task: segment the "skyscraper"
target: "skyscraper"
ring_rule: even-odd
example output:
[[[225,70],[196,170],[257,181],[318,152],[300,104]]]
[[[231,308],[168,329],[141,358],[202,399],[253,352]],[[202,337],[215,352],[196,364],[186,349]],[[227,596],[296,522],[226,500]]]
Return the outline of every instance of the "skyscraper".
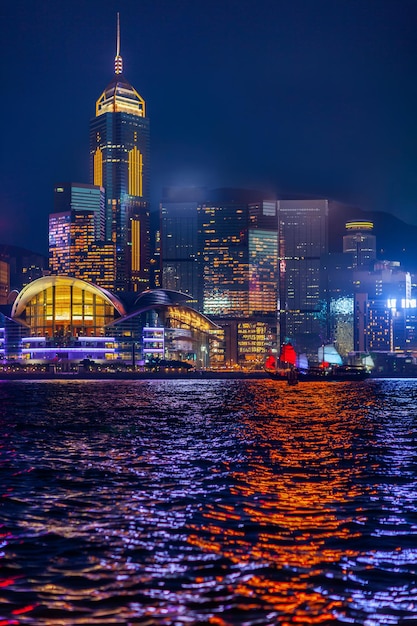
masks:
[[[199,208],[199,248],[201,284],[200,305],[206,315],[239,315],[248,316],[255,315],[276,314],[277,252],[277,234],[276,201],[264,201],[254,202],[245,195],[244,190],[230,199],[226,193],[219,189],[213,201],[203,203]]]
[[[202,292],[199,297],[201,310],[207,315],[249,315],[249,272],[248,237],[248,223],[247,202],[225,202],[221,200],[202,204],[198,209],[200,272],[201,277],[200,288]]]
[[[160,227],[162,267],[162,288],[180,291],[189,295],[192,302],[187,304],[198,308],[199,285],[201,281],[198,262],[198,238],[197,209],[202,200],[204,200],[206,192],[204,188],[164,188],[163,198],[160,207]]]
[[[352,268],[367,268],[371,269],[371,264],[376,258],[376,237],[372,234],[373,224],[371,221],[359,220],[351,220],[346,223],[346,233],[343,237],[343,252],[352,254]]]
[[[223,329],[224,363],[230,366],[255,367],[262,363],[268,347],[276,338],[277,308],[277,223],[276,200],[256,200],[253,194],[245,190],[219,190],[211,193],[212,199],[198,207],[199,239],[200,299],[202,311],[212,318]]]
[[[321,316],[323,309],[320,290],[320,275],[321,257],[328,252],[328,201],[324,199],[315,200],[278,200],[279,251],[279,316],[280,342],[289,339],[295,343],[298,351],[317,356],[317,349],[321,342],[328,339],[322,336],[322,328]]]
[[[54,188],[54,213],[62,213],[70,210],[79,211],[92,211],[94,215],[94,239],[102,241],[105,239],[105,224],[104,201],[104,191],[102,187],[81,183],[68,182],[56,184]]]
[[[96,113],[90,124],[90,176],[93,184],[105,187],[105,228],[106,240],[112,240],[116,245],[116,291],[141,291],[149,286],[150,237],[149,210],[150,181],[149,158],[149,120],[146,116],[145,101],[123,75],[123,63],[120,54],[120,31],[118,14],[117,19],[117,42],[114,72],[114,77],[96,101]]]
[[[49,215],[49,243],[50,269],[53,274],[62,274],[84,279],[108,289],[114,289],[115,279],[115,244],[109,241],[104,241],[104,190],[100,187],[75,183],[59,183],[54,190],[54,212]]]

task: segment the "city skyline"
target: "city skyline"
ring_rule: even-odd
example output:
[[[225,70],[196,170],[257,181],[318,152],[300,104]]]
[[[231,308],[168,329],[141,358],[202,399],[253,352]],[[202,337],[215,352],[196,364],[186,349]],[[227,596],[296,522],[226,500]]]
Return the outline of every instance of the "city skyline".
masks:
[[[3,100],[4,140],[0,213],[1,242],[27,246],[38,251],[46,251],[48,215],[53,206],[53,188],[58,180],[89,182],[88,159],[88,127],[99,92],[112,76],[115,47],[115,22],[117,10],[121,13],[122,51],[126,77],[146,99],[151,120],[152,210],[157,210],[164,185],[188,185],[257,187],[280,194],[309,194],[349,202],[365,209],[387,211],[408,222],[417,223],[416,141],[417,125],[413,115],[417,102],[417,90],[412,79],[417,68],[417,48],[413,35],[417,6],[408,1],[330,3],[326,0],[288,2],[215,2],[210,5],[190,2],[125,3],[74,3],[67,7],[44,2],[37,6],[24,0],[4,6],[2,24],[3,58],[7,58],[5,77],[8,87]]]

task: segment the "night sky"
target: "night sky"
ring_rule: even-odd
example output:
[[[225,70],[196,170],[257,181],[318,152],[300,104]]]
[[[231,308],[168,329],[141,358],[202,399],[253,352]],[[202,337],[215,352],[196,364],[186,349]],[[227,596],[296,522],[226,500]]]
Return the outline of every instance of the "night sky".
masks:
[[[94,116],[96,100],[112,77],[115,52],[116,11],[120,11],[124,75],[146,100],[151,126],[153,208],[157,208],[164,185],[191,185],[260,188],[282,194],[309,194],[348,202],[365,209],[388,212],[417,225],[417,0],[180,0],[62,1],[2,0],[0,11],[0,41],[2,58],[0,228],[0,241],[47,253],[48,214],[52,208],[54,183],[61,181],[89,182],[88,155],[90,119]]]

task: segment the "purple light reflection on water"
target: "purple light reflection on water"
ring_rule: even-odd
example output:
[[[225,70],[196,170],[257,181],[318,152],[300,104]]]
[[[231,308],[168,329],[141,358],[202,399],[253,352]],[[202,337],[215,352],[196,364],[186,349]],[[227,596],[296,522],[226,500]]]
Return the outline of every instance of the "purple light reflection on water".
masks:
[[[367,381],[363,383],[305,383],[294,389],[271,381],[157,381],[1,383],[0,388],[0,472],[3,496],[0,507],[2,543],[0,555],[0,626],[18,618],[19,623],[54,626],[82,624],[212,624],[217,626],[291,624],[398,624],[417,617],[416,590],[416,477],[415,448],[417,429],[414,411],[417,381]]]

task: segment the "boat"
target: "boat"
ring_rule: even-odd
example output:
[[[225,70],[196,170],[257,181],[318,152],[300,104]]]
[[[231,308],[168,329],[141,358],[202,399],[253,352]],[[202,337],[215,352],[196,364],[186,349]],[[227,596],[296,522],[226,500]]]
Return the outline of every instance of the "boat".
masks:
[[[360,381],[369,378],[370,374],[366,368],[362,366],[358,366],[342,364],[343,365],[313,366],[305,371],[299,372],[298,377],[299,381],[303,382],[318,382],[323,381],[327,382],[344,381]]]
[[[305,355],[298,356],[293,346],[289,343],[283,344],[278,360],[272,352],[267,357],[264,368],[270,377],[275,380],[287,381],[290,384],[296,384],[299,382],[314,382],[359,381],[364,380],[370,376],[369,370],[365,367],[361,365],[352,365],[344,364],[341,358],[333,344],[327,344],[319,348],[318,353],[318,364],[314,365],[309,365]]]
[[[341,356],[338,352],[333,344],[324,344],[318,348],[318,360],[319,364],[326,363],[330,365],[335,365],[339,366],[343,365],[343,361]]]
[[[276,380],[281,380],[286,381],[290,385],[294,385],[298,384],[298,375],[299,371],[296,365],[297,363],[297,354],[291,343],[284,343],[281,348],[280,354],[278,358],[271,352],[267,357],[264,368],[270,377]]]

